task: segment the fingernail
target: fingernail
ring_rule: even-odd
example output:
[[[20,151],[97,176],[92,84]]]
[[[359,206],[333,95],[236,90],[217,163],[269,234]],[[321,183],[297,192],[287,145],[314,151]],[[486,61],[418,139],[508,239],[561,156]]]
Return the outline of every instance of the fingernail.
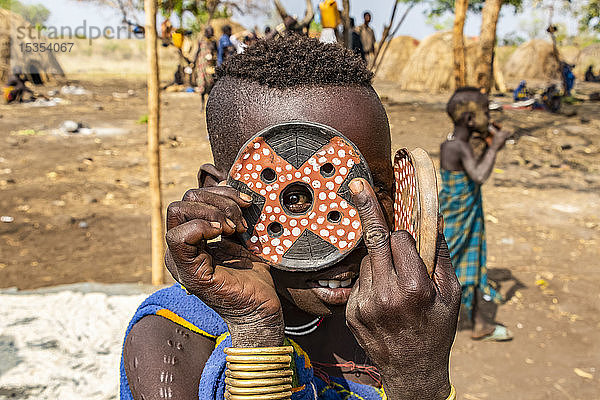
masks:
[[[352,193],[356,195],[364,190],[364,186],[362,182],[358,179],[353,179],[355,180],[351,181],[349,187]]]
[[[211,221],[210,224],[213,227],[217,229],[220,229],[221,228],[221,224],[220,223],[215,221]]]
[[[234,222],[227,218],[226,217],[225,222],[233,229],[235,229],[236,226]]]
[[[220,182],[219,181],[218,186],[227,186],[227,181],[226,182],[225,180]]]
[[[248,226],[247,223],[243,217],[242,219],[242,224],[246,230],[247,228],[248,230]]]
[[[239,195],[241,199],[247,202],[251,202],[252,201],[252,197],[249,195],[245,193],[240,193]]]

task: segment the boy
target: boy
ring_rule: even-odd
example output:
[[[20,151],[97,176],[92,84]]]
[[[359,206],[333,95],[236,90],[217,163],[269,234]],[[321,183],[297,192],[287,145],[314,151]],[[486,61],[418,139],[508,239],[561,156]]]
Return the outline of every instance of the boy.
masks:
[[[434,277],[430,279],[408,232],[390,232],[393,209],[393,176],[389,124],[382,104],[370,84],[372,75],[352,51],[297,35],[287,35],[282,38],[258,42],[217,69],[217,81],[209,97],[206,112],[208,131],[215,164],[200,167],[198,188],[187,191],[182,201],[170,204],[167,214],[167,268],[190,295],[179,285],[155,293],[138,310],[127,329],[121,365],[121,399],[223,399],[226,366],[223,347],[281,347],[285,331],[294,331],[295,386],[291,389],[293,399],[392,399],[453,400],[448,373],[449,352],[454,338],[461,289],[453,271],[442,235],[439,239],[439,256]],[[342,133],[357,145],[372,170],[374,188],[361,178],[351,181],[352,199],[362,219],[364,243],[337,264],[315,272],[288,272],[270,267],[237,243],[234,234],[248,230],[240,209],[250,206],[250,197],[222,184],[242,145],[256,133],[271,125],[298,120],[327,124]],[[206,242],[221,235],[221,242]]]
[[[487,283],[486,248],[482,202],[480,187],[490,175],[498,152],[504,145],[506,138],[512,133],[506,130],[499,130],[493,136],[491,143],[478,161],[468,141],[474,133],[487,135],[490,122],[488,97],[472,86],[457,89],[447,104],[447,112],[454,124],[454,131],[441,146],[440,158],[442,182],[442,187],[439,197],[440,210],[444,218],[444,234],[447,239],[454,268],[463,288],[462,303],[467,313],[469,320],[473,322],[472,338],[500,341],[512,339],[512,335],[506,327],[486,322],[477,303],[482,300],[500,302],[503,298]]]

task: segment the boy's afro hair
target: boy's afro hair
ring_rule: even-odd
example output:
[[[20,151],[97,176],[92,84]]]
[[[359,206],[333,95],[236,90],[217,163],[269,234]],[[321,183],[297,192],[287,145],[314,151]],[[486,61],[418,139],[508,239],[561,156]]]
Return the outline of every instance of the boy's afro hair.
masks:
[[[274,39],[261,40],[246,49],[244,53],[232,56],[220,67],[216,71],[216,79],[227,77],[232,77],[253,82],[273,88],[283,89],[311,85],[349,85],[370,86],[373,75],[367,68],[366,63],[355,53],[336,44],[324,44],[315,39],[296,34],[288,34]]]

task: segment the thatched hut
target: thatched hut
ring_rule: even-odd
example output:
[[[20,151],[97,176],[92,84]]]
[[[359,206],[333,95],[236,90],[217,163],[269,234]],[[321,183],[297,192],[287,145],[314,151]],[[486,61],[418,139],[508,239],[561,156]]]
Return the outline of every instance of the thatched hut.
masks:
[[[402,72],[398,81],[402,89],[410,90],[429,91],[441,91],[454,90],[455,84],[453,73],[453,61],[452,32],[438,32],[428,37],[422,41],[412,54]],[[467,75],[467,85],[475,85],[475,66],[478,50],[478,43],[476,40],[468,39],[465,44]]]
[[[560,79],[558,64],[553,54],[553,48],[552,43],[544,40],[536,39],[520,45],[506,63],[503,71],[506,78],[518,80],[525,79]]]
[[[35,83],[43,83],[58,75],[64,75],[62,68],[56,59],[53,51],[23,52],[20,44],[36,42],[44,42],[44,38],[38,37],[38,30],[28,30],[32,26],[20,16],[5,9],[0,9],[0,83],[7,80],[13,69],[20,68],[23,73],[27,74],[29,79]],[[45,42],[50,45],[53,42]]]
[[[592,44],[592,45],[585,47],[579,54],[575,62],[576,66],[575,71],[577,77],[583,80],[585,72],[590,65],[592,65],[595,74],[600,73],[600,44]]]
[[[381,64],[377,73],[377,77],[381,79],[397,82],[400,80],[402,70],[417,47],[420,41],[409,36],[399,36],[393,38],[390,42]]]

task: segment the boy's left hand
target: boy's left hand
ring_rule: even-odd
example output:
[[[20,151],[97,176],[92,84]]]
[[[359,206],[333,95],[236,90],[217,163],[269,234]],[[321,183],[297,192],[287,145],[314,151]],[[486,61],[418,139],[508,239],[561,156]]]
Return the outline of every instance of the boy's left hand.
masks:
[[[381,372],[386,393],[390,399],[418,398],[425,400],[444,399],[450,391],[448,372],[449,354],[455,336],[461,289],[451,264],[448,249],[442,234],[438,237],[437,261],[433,278],[428,275],[426,267],[418,253],[412,236],[407,231],[390,232],[376,196],[368,182],[362,179],[355,179],[349,185],[362,222],[364,241],[369,253],[362,261],[358,280],[352,290],[346,309],[347,323],[360,345]]]

